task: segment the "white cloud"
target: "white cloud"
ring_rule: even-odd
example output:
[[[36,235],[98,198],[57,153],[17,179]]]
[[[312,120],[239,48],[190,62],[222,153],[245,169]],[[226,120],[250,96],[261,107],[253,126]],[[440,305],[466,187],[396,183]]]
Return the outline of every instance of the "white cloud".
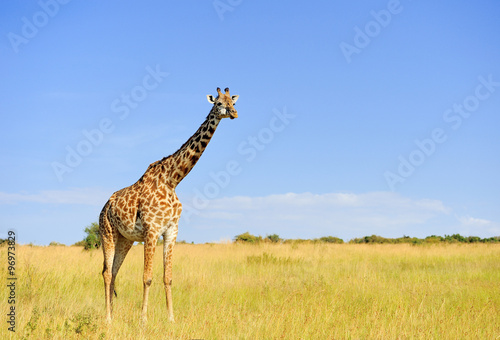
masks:
[[[500,235],[500,224],[486,219],[477,218],[469,216],[459,216],[457,218],[459,222],[459,229],[461,234],[466,235],[493,235],[497,236]]]
[[[465,217],[460,217],[458,218],[462,225],[471,226],[481,226],[490,225],[492,222],[488,220],[484,219],[476,218],[468,216],[463,216]]]
[[[10,204],[31,202],[35,203],[52,204],[65,204],[88,205],[103,205],[111,194],[101,189],[95,188],[72,188],[67,190],[46,190],[35,194],[21,193],[10,193],[0,192],[0,204]]]

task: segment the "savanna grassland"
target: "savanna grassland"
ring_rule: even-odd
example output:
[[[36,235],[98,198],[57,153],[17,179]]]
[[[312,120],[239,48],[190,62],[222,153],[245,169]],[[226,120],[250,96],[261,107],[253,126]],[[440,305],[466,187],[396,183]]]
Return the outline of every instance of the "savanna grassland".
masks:
[[[114,320],[110,327],[105,322],[104,292],[102,277],[102,254],[101,250],[83,251],[81,247],[40,247],[18,246],[16,250],[16,274],[18,278],[16,290],[16,335],[6,329],[7,291],[5,283],[1,292],[3,316],[0,338],[69,339],[377,339],[500,339],[500,244],[407,245],[307,244],[263,244],[258,245],[237,244],[192,245],[179,243],[174,250],[173,291],[175,323],[167,322],[162,276],[161,247],[157,249],[149,306],[149,323],[143,327],[140,321],[142,295],[143,249],[141,245],[132,247],[118,276],[116,289],[118,296],[114,301]],[[2,247],[0,256],[6,264],[7,250]],[[2,278],[8,276],[5,264],[2,268]]]

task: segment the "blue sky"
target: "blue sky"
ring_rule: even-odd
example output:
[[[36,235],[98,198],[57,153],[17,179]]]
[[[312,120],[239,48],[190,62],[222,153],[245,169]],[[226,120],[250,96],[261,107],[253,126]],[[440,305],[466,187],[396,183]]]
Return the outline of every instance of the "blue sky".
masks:
[[[285,238],[310,238],[331,235],[348,239],[374,234],[387,237],[440,235],[457,233],[487,237],[500,235],[499,181],[500,33],[499,2],[482,0],[473,3],[450,1],[291,1],[285,2],[236,0],[119,2],[43,0],[39,1],[5,1],[0,4],[0,38],[1,69],[0,110],[3,129],[0,138],[0,234],[16,229],[19,243],[47,244],[52,241],[71,244],[83,238],[83,228],[96,220],[103,205],[113,192],[134,183],[151,163],[176,151],[198,128],[211,108],[205,97],[224,87],[241,96],[237,104],[239,119],[222,121],[202,158],[176,190],[184,206],[177,239],[198,242],[220,241],[246,231],[263,236],[276,233]]]

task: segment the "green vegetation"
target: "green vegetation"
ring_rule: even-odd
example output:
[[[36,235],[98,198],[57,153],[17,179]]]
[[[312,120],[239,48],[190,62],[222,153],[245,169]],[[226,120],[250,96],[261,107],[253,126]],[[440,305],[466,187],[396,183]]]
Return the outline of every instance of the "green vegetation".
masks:
[[[330,243],[334,243],[341,244],[345,242],[341,239],[336,237],[330,236],[325,236],[327,237],[322,237],[318,239],[312,240],[314,241],[319,240],[319,242]]]
[[[65,244],[54,241],[50,242],[49,246],[65,246]]]
[[[282,242],[281,241],[283,240],[278,236],[280,235],[274,234],[270,235],[269,235],[265,238],[274,243]]]
[[[454,234],[452,235],[439,236],[433,235],[429,236],[424,239],[417,238],[415,237],[405,236],[398,238],[386,238],[376,235],[367,236],[350,240],[348,243],[355,244],[416,244],[456,243],[500,243],[500,236],[487,238],[482,238],[475,236],[471,236],[465,237],[458,234]],[[265,238],[253,235],[246,231],[245,233],[235,236],[234,241],[238,243],[245,243],[256,244],[262,242],[280,243],[289,244],[312,243],[330,243],[341,244],[345,242],[341,239],[333,236],[329,236],[313,239],[281,239],[277,234],[269,235]]]
[[[256,236],[252,235],[248,232],[245,232],[245,233],[238,235],[235,236],[234,240],[237,244],[238,242],[242,243],[258,243],[263,241],[262,237],[260,236]]]
[[[385,238],[380,236],[374,235],[370,236],[366,236],[362,238],[356,238],[348,242],[350,243],[361,244],[361,243],[372,244],[397,244],[401,243],[418,244],[425,244],[448,243],[500,243],[500,237],[481,238],[476,236],[465,237],[458,234],[452,235],[445,235],[444,237],[440,236],[433,235],[429,236],[424,239],[414,237],[404,236],[400,238]]]
[[[261,242],[268,243],[282,243],[286,244],[295,243],[336,243],[340,244],[345,242],[341,239],[336,237],[330,236],[323,237],[316,239],[308,240],[310,239],[282,239],[276,234],[269,235],[264,238],[261,235],[257,236],[253,235],[248,232],[243,233],[235,236],[234,242],[238,243],[242,243],[257,244]]]
[[[78,242],[73,245],[76,246],[83,246],[85,250],[96,249],[100,248],[101,244],[101,242],[99,234],[99,225],[96,221],[90,224],[92,225],[86,227],[84,231],[87,235],[83,240]]]

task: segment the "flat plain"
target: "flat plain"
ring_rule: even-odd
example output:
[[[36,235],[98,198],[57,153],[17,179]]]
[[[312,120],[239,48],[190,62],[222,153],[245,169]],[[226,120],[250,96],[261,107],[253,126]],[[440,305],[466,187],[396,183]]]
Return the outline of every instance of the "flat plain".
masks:
[[[16,334],[7,330],[8,292],[5,283],[1,293],[3,316],[0,338],[69,339],[288,339],[500,339],[500,244],[397,245],[321,244],[274,244],[264,243],[257,245],[227,243],[223,244],[177,244],[174,250],[173,292],[175,323],[167,322],[162,275],[161,246],[156,251],[147,325],[142,325],[140,319],[142,296],[143,250],[141,245],[133,246],[118,275],[116,287],[118,297],[114,299],[114,320],[109,327],[105,321],[104,293],[101,250],[85,251],[80,247],[53,246],[49,247],[16,246]],[[0,255],[3,260],[2,277],[7,277],[7,249],[1,246]]]

